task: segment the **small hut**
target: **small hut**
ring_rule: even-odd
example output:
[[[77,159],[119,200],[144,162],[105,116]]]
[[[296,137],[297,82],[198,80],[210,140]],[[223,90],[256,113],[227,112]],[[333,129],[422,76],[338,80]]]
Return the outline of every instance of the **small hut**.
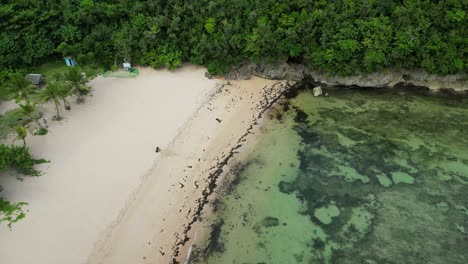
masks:
[[[124,63],[123,64],[123,68],[128,71],[132,70],[131,69],[131,64],[126,62]]]
[[[69,57],[65,57],[64,59],[66,63],[67,66],[76,66],[77,64],[76,60],[72,57],[68,56]]]
[[[30,80],[32,84],[38,86],[36,87],[40,86],[42,79],[42,75],[40,74],[28,74],[27,73],[26,78]]]

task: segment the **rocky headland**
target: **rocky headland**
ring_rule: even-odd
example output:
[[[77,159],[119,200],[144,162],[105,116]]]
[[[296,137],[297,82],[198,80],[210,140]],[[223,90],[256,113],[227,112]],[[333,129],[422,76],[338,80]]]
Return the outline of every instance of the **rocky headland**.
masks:
[[[432,93],[468,94],[467,74],[461,74],[441,76],[427,73],[425,70],[389,70],[368,74],[362,74],[351,76],[333,76],[331,74],[308,69],[305,65],[282,62],[270,64],[249,62],[242,65],[233,70],[224,76],[227,80],[241,80],[248,79],[252,76],[257,76],[269,79],[297,81],[309,78],[316,82],[332,86],[352,86],[382,88],[405,87],[415,87],[420,88]]]

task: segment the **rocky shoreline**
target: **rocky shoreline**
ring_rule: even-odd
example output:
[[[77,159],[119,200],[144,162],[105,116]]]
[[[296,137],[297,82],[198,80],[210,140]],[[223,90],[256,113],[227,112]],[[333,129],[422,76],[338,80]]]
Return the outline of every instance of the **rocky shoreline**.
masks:
[[[208,203],[210,197],[218,186],[218,178],[224,173],[224,168],[233,157],[237,154],[239,149],[243,146],[246,137],[250,134],[257,124],[258,120],[262,118],[263,114],[285,95],[292,90],[294,90],[292,83],[277,83],[269,87],[263,87],[262,99],[254,108],[256,109],[256,113],[245,133],[240,136],[235,144],[229,151],[218,160],[215,166],[211,167],[202,192],[202,196],[197,200],[197,204],[189,222],[185,225],[181,236],[177,240],[172,249],[171,260],[170,264],[179,264],[187,259],[183,259],[184,255],[181,255],[182,248],[186,247],[188,242],[192,239],[189,234],[192,229],[194,224],[198,222],[202,218],[203,210]],[[220,86],[221,89],[227,84],[225,83]]]
[[[333,76],[329,74],[309,69],[305,65],[282,62],[271,64],[249,62],[240,66],[224,76],[228,80],[243,80],[248,79],[252,76],[257,76],[268,79],[298,81],[308,78],[316,82],[332,86],[351,86],[381,88],[408,87],[419,87],[427,90],[432,93],[468,94],[467,74],[463,74],[440,76],[428,73],[423,70],[389,70],[384,72],[380,72],[351,76]]]

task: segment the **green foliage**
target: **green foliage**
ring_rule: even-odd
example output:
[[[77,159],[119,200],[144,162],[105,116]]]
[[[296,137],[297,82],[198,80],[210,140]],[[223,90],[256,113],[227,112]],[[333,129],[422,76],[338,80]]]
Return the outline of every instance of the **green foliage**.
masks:
[[[214,18],[211,17],[207,19],[205,24],[204,27],[209,34],[210,34],[214,33],[216,25],[216,22]]]
[[[63,85],[60,83],[56,82],[52,82],[47,85],[47,86],[39,95],[40,100],[44,103],[49,102],[53,102],[55,105],[56,110],[56,114],[55,118],[56,120],[60,120],[61,119],[60,112],[60,104],[61,106],[60,100],[62,100],[64,95],[66,94],[64,89],[65,89]]]
[[[45,135],[49,132],[48,131],[46,128],[42,127],[38,129],[34,134],[34,135],[38,135],[40,136]]]
[[[0,147],[0,172],[10,169],[14,170],[21,174],[29,176],[39,176],[41,172],[34,168],[35,165],[48,162],[43,159],[35,159],[31,156],[27,147],[9,146],[1,144]],[[0,197],[0,222],[6,222],[10,228],[12,224],[26,217],[22,207],[28,203],[21,202],[17,203],[12,203]],[[1,185],[0,190],[1,192]]]
[[[227,64],[223,62],[215,61],[214,61],[207,63],[207,66],[206,66],[209,73],[209,74],[214,75],[221,74],[229,71],[229,64]]]
[[[22,109],[18,108],[7,111],[4,115],[0,115],[0,139],[4,139],[8,134],[13,133],[16,126],[25,126],[29,123],[41,117],[42,113],[36,109],[31,114],[25,114]]]
[[[21,126],[17,126],[13,129],[15,129],[17,140],[21,140],[23,143],[23,147],[26,147],[26,142],[25,140],[27,135],[27,131],[25,127]]]
[[[28,100],[27,103],[23,104],[19,104],[19,106],[24,116],[29,116],[33,114],[35,112],[36,108],[36,104],[34,103],[31,104]]]
[[[14,72],[12,70],[7,68],[2,68],[4,69],[0,69],[0,83],[6,82],[8,80],[8,76]],[[7,96],[6,91],[7,93],[7,89],[2,89],[2,86],[0,86],[0,100],[5,100]]]
[[[347,75],[359,72],[379,71],[389,68],[422,68],[432,73],[445,74],[466,72],[468,37],[467,16],[468,2],[448,0],[431,1],[423,0],[399,0],[365,1],[349,0],[333,1],[275,0],[253,1],[202,0],[198,1],[116,1],[112,0],[50,1],[20,1],[6,0],[0,7],[0,28],[0,82],[6,75],[6,71],[13,68],[24,68],[67,55],[75,56],[80,63],[99,63],[109,68],[127,60],[133,63],[173,69],[185,61],[207,66],[212,73],[221,73],[247,60],[274,62],[290,60],[306,64],[310,67],[335,74]]]
[[[150,66],[156,69],[163,67],[167,67],[168,69],[173,70],[178,66],[181,65],[182,61],[181,52],[174,49],[166,45],[161,47],[158,47],[157,51],[153,50],[143,55],[142,59],[142,63]]]
[[[90,90],[84,85],[87,83],[87,79],[82,73],[82,71],[80,67],[76,66],[72,67],[69,67],[67,72],[65,72],[65,80],[69,91],[77,96],[77,102],[80,103],[84,101],[83,97],[82,96],[83,94],[88,92]],[[63,87],[59,87],[60,91],[59,90],[60,97],[64,99],[66,97],[69,95],[66,88]]]
[[[36,93],[36,87],[32,84],[30,80],[20,73],[15,73],[10,76],[9,81],[9,87],[10,98],[11,98],[15,99],[17,103],[18,103],[22,101],[26,101],[28,104],[30,101],[30,97]]]
[[[10,100],[10,92],[7,87],[6,85],[0,85],[0,101],[6,101]]]
[[[77,59],[77,60],[79,64],[88,65],[93,64],[95,61],[95,56],[93,52],[89,52],[85,54],[78,54]],[[87,69],[82,69],[86,72],[87,72]]]
[[[0,172],[1,172],[7,169],[12,169],[23,175],[36,176],[40,175],[40,172],[34,168],[34,165],[45,163],[48,161],[41,159],[33,159],[27,147],[11,146],[7,146],[2,144],[0,147]]]
[[[6,222],[9,228],[10,226],[10,229],[12,225],[25,217],[25,214],[22,207],[28,204],[24,202],[14,203],[12,203],[2,198],[0,198],[0,222]]]

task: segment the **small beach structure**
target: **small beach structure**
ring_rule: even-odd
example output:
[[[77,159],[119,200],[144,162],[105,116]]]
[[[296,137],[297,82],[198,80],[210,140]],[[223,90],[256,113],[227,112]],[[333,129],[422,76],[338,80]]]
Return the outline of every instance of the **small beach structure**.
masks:
[[[64,58],[64,59],[67,66],[76,66],[77,64],[76,60],[73,57],[69,56],[67,57]]]
[[[27,73],[26,78],[30,80],[33,85],[39,86],[41,84],[42,78],[42,74],[28,74]]]
[[[138,69],[134,68],[131,67],[131,63],[125,62],[123,62],[123,70],[121,67],[119,70],[111,71],[104,69],[103,73],[103,77],[109,77],[128,78],[134,78],[139,75],[139,73]]]

